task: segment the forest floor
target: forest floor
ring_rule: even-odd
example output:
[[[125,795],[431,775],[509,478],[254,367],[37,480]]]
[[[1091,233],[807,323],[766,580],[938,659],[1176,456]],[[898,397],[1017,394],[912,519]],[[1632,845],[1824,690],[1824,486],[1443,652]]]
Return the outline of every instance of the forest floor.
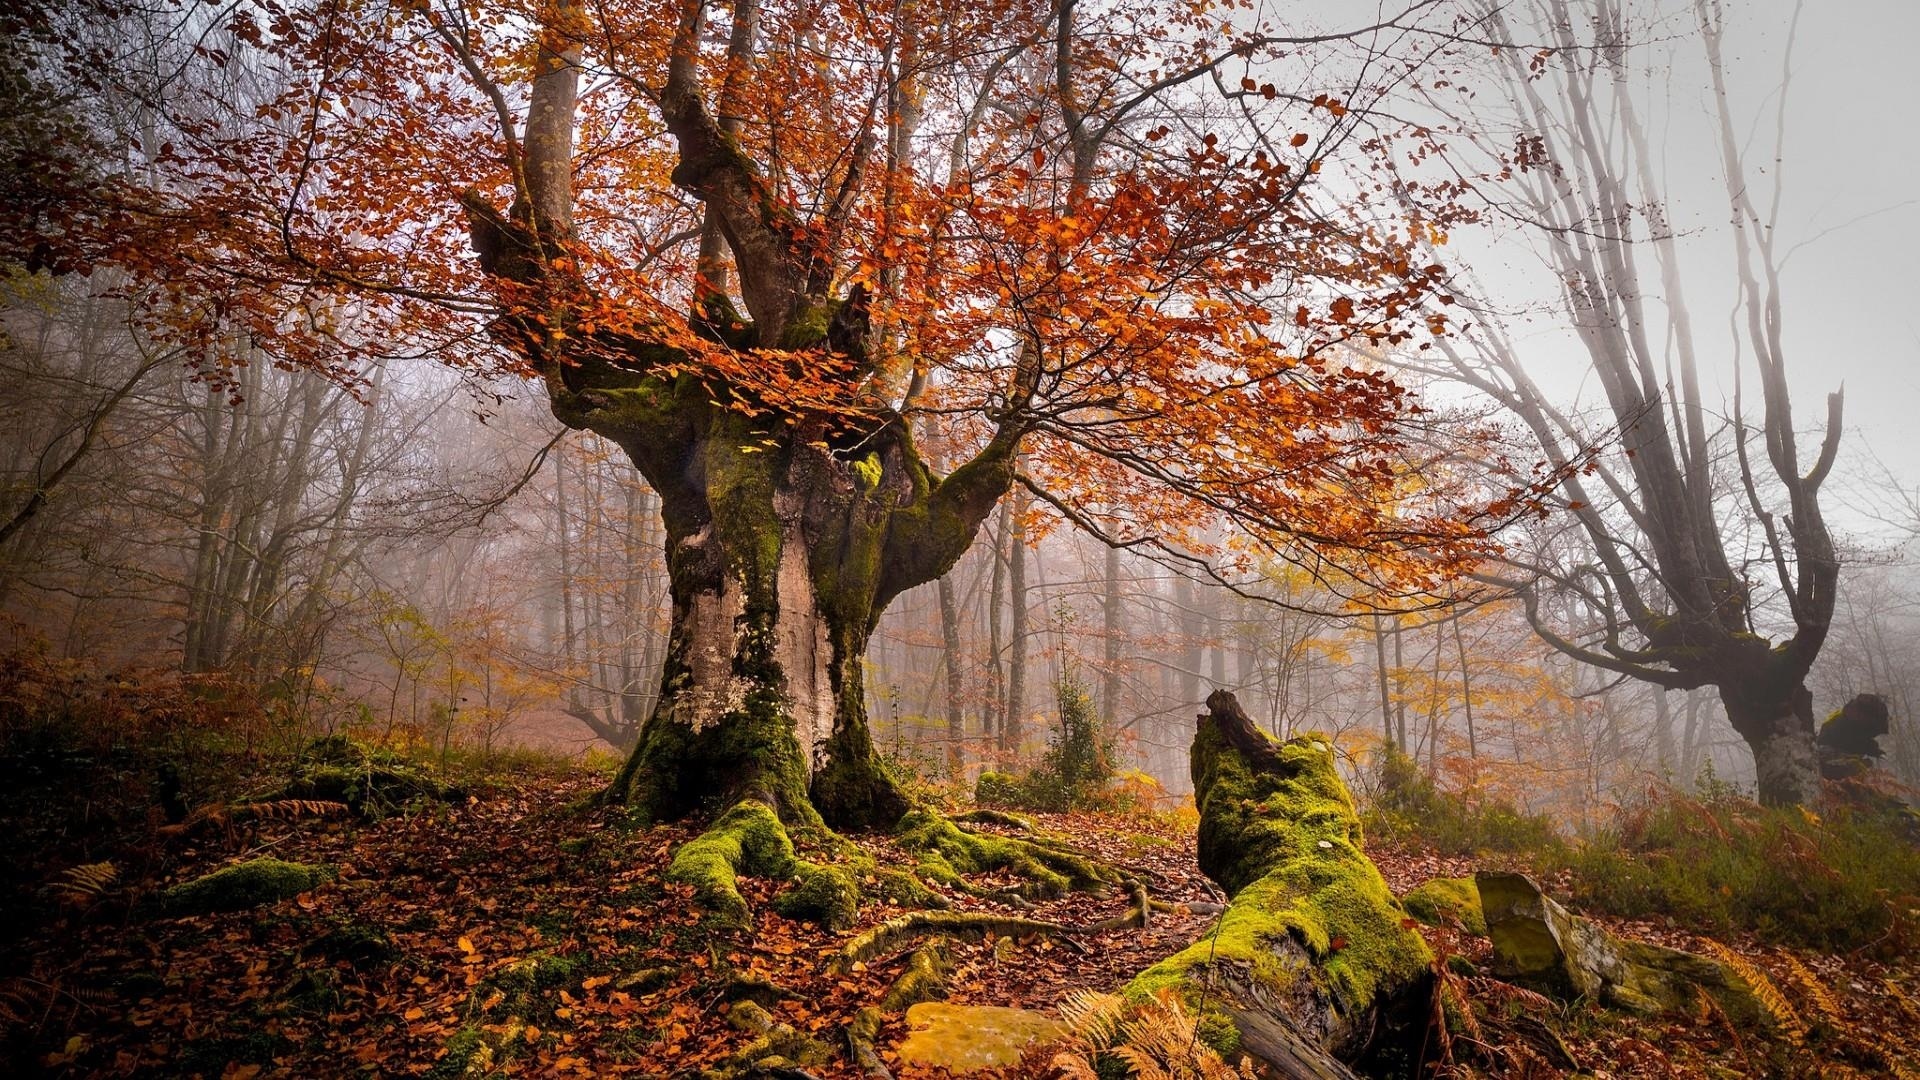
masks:
[[[267,821],[170,842],[128,834],[115,858],[118,887],[73,891],[0,929],[0,1021],[12,1021],[0,1045],[0,1074],[75,1077],[194,1076],[211,1078],[466,1075],[479,1042],[498,1048],[493,1076],[679,1076],[718,1064],[750,1038],[724,1021],[729,995],[749,972],[787,991],[769,1002],[774,1016],[835,1046],[857,1010],[878,1002],[905,962],[893,955],[841,976],[826,963],[849,937],[772,913],[773,881],[742,879],[754,923],[747,930],[713,931],[685,888],[663,881],[670,851],[696,834],[691,827],[628,828],[621,813],[573,809],[604,777],[581,770],[497,778],[464,800],[367,824],[338,819]],[[1920,959],[1882,960],[1777,949],[1737,939],[1723,943],[1783,987],[1807,1030],[1770,1037],[1734,1030],[1712,1014],[1649,1021],[1586,1006],[1554,1008],[1484,978],[1458,981],[1481,1019],[1453,1036],[1454,1064],[1439,1075],[1669,1077],[1890,1075],[1873,1061],[1920,1059]],[[950,1001],[1048,1008],[1076,989],[1110,990],[1207,931],[1207,917],[1157,915],[1149,929],[956,946]],[[1169,902],[1215,898],[1195,865],[1192,836],[1164,820],[1081,814],[1038,816],[1043,827],[1130,871]],[[329,864],[336,879],[297,897],[247,911],[181,918],[158,917],[137,904],[137,893],[192,878],[244,856]],[[1396,892],[1485,864],[1389,845],[1370,850]],[[1126,898],[1071,895],[1007,913],[1083,926],[1124,913]],[[11,872],[55,881],[54,867],[105,857],[98,836],[67,859],[43,847]],[[1679,927],[1605,920],[1617,932],[1693,950],[1707,947]],[[1486,942],[1442,929],[1429,932],[1436,949],[1485,964]],[[1528,1051],[1526,1025],[1543,1021],[1560,1033],[1568,1060],[1537,1037]],[[884,838],[861,838],[883,865],[907,862]],[[865,903],[861,928],[901,912],[883,904]],[[875,1042],[885,1055],[904,1027],[896,1014]],[[994,908],[976,895],[951,895],[959,909]],[[824,1076],[858,1076],[845,1064],[817,1071]],[[1019,1076],[1048,1075],[1037,1057]]]

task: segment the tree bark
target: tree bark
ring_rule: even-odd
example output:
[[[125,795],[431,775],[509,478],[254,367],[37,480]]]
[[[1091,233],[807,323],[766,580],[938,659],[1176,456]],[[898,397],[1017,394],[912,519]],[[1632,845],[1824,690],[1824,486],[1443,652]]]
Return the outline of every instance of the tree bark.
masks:
[[[658,700],[609,796],[664,820],[754,797],[774,807],[784,820],[861,827],[892,824],[908,807],[874,753],[865,710],[861,660],[882,609],[900,592],[943,574],[964,550],[1010,476],[1010,456],[987,456],[938,482],[924,469],[898,418],[857,440],[858,455],[834,450],[820,432],[785,424],[757,425],[723,409],[702,410],[682,400],[673,413],[687,422],[678,439],[662,439],[649,421],[627,431],[633,409],[594,407],[591,395],[556,395],[556,412],[587,422],[625,447],[661,495],[673,616]]]

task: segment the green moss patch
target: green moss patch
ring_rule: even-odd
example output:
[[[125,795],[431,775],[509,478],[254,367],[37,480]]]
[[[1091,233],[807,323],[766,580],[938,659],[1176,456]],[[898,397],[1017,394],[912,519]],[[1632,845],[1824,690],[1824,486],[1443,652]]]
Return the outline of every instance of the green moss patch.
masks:
[[[332,879],[332,871],[326,868],[268,858],[261,858],[233,865],[168,889],[161,894],[161,907],[168,915],[185,916],[246,909],[294,897]]]
[[[261,800],[304,799],[344,803],[361,818],[379,819],[423,802],[445,802],[465,797],[463,790],[434,776],[401,755],[336,735],[316,740],[307,747],[291,780]]]
[[[965,889],[969,888],[965,875],[1005,870],[1016,873],[1029,882],[1028,892],[1038,896],[1054,896],[1072,890],[1100,892],[1117,881],[1119,875],[1095,860],[1039,842],[966,831],[947,818],[932,811],[917,810],[902,818],[896,839],[902,848],[916,855],[918,872],[925,879]]]
[[[1410,916],[1429,926],[1455,925],[1481,938],[1487,936],[1487,927],[1478,890],[1473,880],[1468,878],[1435,878],[1419,886],[1401,898],[1401,904]]]
[[[1225,739],[1216,724],[1202,724],[1193,749],[1202,868],[1228,891],[1232,901],[1214,931],[1192,946],[1141,973],[1126,990],[1129,999],[1140,1000],[1168,990],[1196,1000],[1198,988],[1224,973],[1266,1001],[1332,1001],[1327,1042],[1341,1042],[1349,1033],[1338,1029],[1368,1015],[1384,998],[1425,976],[1433,959],[1423,939],[1404,924],[1406,915],[1361,849],[1361,824],[1325,738],[1311,735],[1272,745],[1257,768]]]
[[[672,859],[666,879],[695,887],[695,898],[721,922],[742,925],[748,920],[748,909],[736,883],[740,874],[780,878],[793,874],[797,866],[792,843],[773,808],[757,800],[746,800],[733,806],[696,839],[682,846]]]
[[[784,917],[814,922],[831,930],[844,930],[853,926],[857,918],[860,898],[860,890],[852,871],[845,867],[802,863],[794,886],[776,897],[773,908]]]

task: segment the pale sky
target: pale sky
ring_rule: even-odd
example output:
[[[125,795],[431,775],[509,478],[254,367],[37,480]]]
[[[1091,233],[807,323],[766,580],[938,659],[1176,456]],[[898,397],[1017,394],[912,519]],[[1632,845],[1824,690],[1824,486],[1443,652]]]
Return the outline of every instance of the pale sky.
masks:
[[[1920,244],[1920,124],[1912,113],[1920,104],[1920,4],[1910,0],[1810,0],[1800,18],[1788,91],[1778,249],[1794,249],[1784,266],[1782,332],[1804,457],[1811,455],[1828,392],[1845,384],[1847,437],[1830,504],[1888,495],[1883,477],[1863,491],[1858,477],[1873,471],[1869,452],[1882,460],[1909,493],[1920,480],[1920,276],[1913,267]],[[1727,325],[1734,297],[1732,250],[1705,67],[1697,42],[1689,37],[1655,49],[1671,59],[1662,79],[1648,86],[1647,122],[1666,155],[1670,218],[1686,237],[1681,246],[1685,281],[1708,396],[1731,398],[1733,357]],[[1726,0],[1728,80],[1736,111],[1748,124],[1750,175],[1771,194],[1775,112],[1793,0]],[[1543,330],[1526,339],[1537,351],[1536,376],[1566,389],[1584,378],[1587,360],[1565,335]],[[1489,259],[1483,248],[1474,266],[1494,287],[1521,290],[1539,282],[1538,262],[1514,249]],[[1865,532],[1873,525],[1841,505],[1833,505],[1835,523]],[[1687,27],[1686,3],[1666,0],[1659,8],[1680,13],[1676,30]],[[1745,375],[1750,411],[1757,403],[1751,366]]]

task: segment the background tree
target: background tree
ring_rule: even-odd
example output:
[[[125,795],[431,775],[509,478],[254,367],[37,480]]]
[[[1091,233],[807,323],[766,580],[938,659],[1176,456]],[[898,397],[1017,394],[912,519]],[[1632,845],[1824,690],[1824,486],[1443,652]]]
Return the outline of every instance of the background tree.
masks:
[[[1498,213],[1524,221],[1562,288],[1560,301],[1607,400],[1597,419],[1558,407],[1522,363],[1524,350],[1485,306],[1459,338],[1439,342],[1439,361],[1414,365],[1461,381],[1505,406],[1551,461],[1571,462],[1584,447],[1606,444],[1618,449],[1584,475],[1569,473],[1560,486],[1569,527],[1543,529],[1533,549],[1508,561],[1534,629],[1553,647],[1597,668],[1671,689],[1714,688],[1753,755],[1763,802],[1801,803],[1815,794],[1814,721],[1806,680],[1832,625],[1840,564],[1819,500],[1842,438],[1840,394],[1828,397],[1824,434],[1809,461],[1799,449],[1780,333],[1779,169],[1753,166],[1726,88],[1720,5],[1698,0],[1690,6],[1710,83],[1711,119],[1728,206],[1737,310],[1720,348],[1736,366],[1749,356],[1758,373],[1760,415],[1750,419],[1738,372],[1725,426],[1701,385],[1700,360],[1714,348],[1694,326],[1682,282],[1678,238],[1636,87],[1641,64],[1652,62],[1637,13],[1616,0],[1545,0],[1517,8],[1487,7],[1485,21],[1505,83],[1512,127],[1499,131],[1478,103],[1472,122],[1495,161],[1488,187],[1506,198]],[[1770,162],[1780,160],[1783,75]],[[1765,172],[1774,180],[1771,202],[1757,179]]]

